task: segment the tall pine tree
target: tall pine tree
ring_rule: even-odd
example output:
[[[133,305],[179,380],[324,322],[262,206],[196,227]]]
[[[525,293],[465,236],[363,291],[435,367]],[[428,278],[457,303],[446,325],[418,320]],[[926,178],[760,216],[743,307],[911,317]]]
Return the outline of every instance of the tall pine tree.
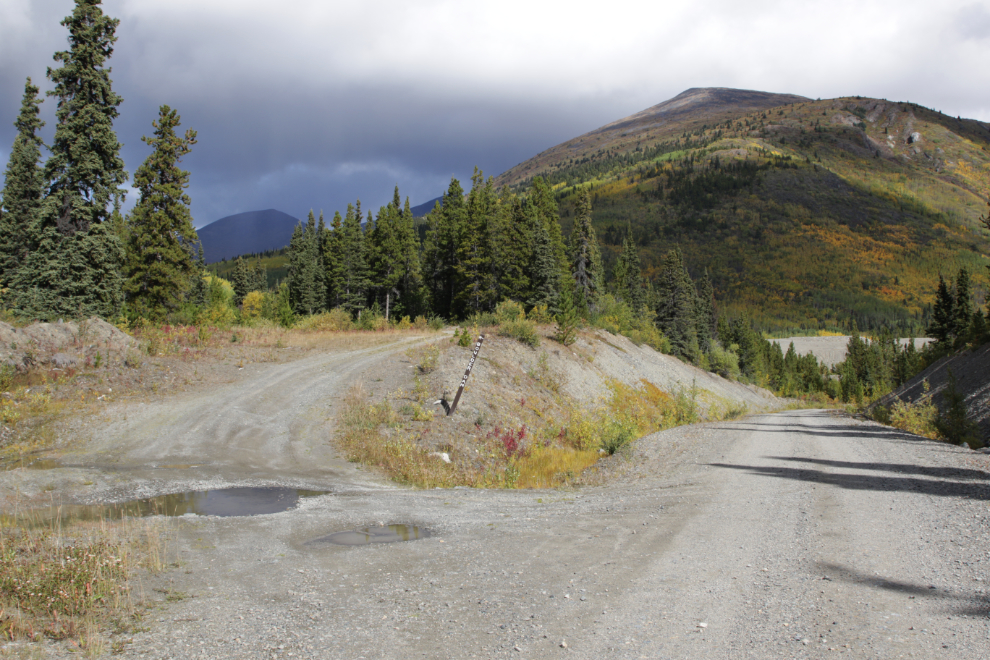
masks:
[[[193,260],[192,252],[198,242],[189,207],[190,200],[185,191],[189,182],[189,172],[179,169],[179,163],[196,142],[196,132],[190,129],[182,136],[175,134],[180,122],[178,112],[163,104],[158,120],[153,122],[154,135],[141,138],[153,151],[135,173],[135,184],[139,192],[139,200],[126,223],[127,250],[125,293],[134,312],[139,315],[159,319],[177,308],[183,301],[197,267]]]
[[[570,241],[572,276],[579,303],[593,308],[599,293],[603,291],[604,281],[600,250],[592,224],[592,206],[590,192],[587,188],[578,195],[577,213]]]
[[[656,288],[657,308],[656,324],[670,341],[673,354],[692,361],[697,358],[698,346],[696,312],[697,308],[696,295],[693,284],[684,266],[680,251],[675,249],[668,251],[664,259]]]
[[[20,112],[15,124],[17,133],[5,173],[4,186],[0,200],[0,288],[8,285],[14,272],[34,246],[34,232],[43,200],[44,182],[43,170],[40,164],[42,141],[36,132],[45,124],[39,117],[39,106],[42,101],[38,96],[39,90],[28,77]]]
[[[110,70],[104,66],[112,53],[118,21],[102,14],[100,0],[76,0],[74,12],[61,23],[70,31],[70,50],[57,52],[53,58],[63,66],[47,71],[55,89],[48,94],[58,99],[56,129],[50,156],[45,164],[46,196],[39,214],[37,244],[10,281],[12,306],[23,315],[49,319],[61,316],[94,315],[109,317],[119,312],[123,297],[120,271],[124,257],[123,245],[108,221],[119,213],[125,192],[121,186],[128,180],[113,125],[122,99],[111,89]]]
[[[454,302],[457,285],[457,272],[459,264],[459,249],[467,223],[467,211],[462,187],[456,178],[452,178],[448,189],[443,198],[442,203],[438,202],[428,218],[428,228],[423,260],[424,266],[424,277],[428,289],[431,306],[435,314],[448,319],[453,318]]]

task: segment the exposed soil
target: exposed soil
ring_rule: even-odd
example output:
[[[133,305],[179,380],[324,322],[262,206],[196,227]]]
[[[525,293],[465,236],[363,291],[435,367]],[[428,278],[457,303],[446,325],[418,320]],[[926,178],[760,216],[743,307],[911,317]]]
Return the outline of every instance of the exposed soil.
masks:
[[[771,339],[770,341],[778,344],[785,353],[793,342],[797,355],[803,356],[809,353],[814,354],[819,363],[830,367],[845,360],[848,342],[851,336],[833,336],[829,337],[791,337],[779,339]],[[915,347],[919,350],[932,340],[928,338],[916,338]],[[900,339],[901,345],[906,346],[910,339]]]

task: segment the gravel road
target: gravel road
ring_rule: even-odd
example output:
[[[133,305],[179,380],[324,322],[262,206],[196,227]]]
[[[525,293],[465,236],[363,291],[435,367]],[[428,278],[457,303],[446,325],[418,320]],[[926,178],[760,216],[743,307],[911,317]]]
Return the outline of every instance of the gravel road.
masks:
[[[403,490],[381,483],[302,500],[298,510],[248,518],[176,518],[180,567],[141,587],[149,597],[171,599],[148,612],[146,631],[135,634],[122,655],[137,658],[466,658],[473,657],[688,658],[813,658],[844,655],[851,657],[986,658],[990,642],[990,477],[988,457],[826,411],[797,411],[673,429],[641,439],[609,485],[572,491]],[[350,547],[313,542],[331,533],[377,524],[415,524],[430,530],[431,537],[409,542]]]

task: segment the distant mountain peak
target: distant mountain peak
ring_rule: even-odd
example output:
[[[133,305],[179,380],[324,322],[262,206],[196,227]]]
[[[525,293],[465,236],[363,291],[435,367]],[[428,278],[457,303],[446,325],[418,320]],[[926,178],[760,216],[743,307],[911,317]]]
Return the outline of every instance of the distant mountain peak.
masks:
[[[257,253],[284,247],[289,244],[293,230],[300,220],[276,209],[266,209],[235,214],[220,219],[201,228],[197,232],[203,246],[206,263],[212,263],[246,254]]]

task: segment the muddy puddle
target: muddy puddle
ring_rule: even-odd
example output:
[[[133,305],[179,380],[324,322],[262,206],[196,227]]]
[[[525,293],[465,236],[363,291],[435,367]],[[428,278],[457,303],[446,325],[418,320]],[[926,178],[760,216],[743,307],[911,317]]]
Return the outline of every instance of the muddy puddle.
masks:
[[[228,517],[261,515],[282,512],[296,507],[300,499],[322,495],[328,492],[276,487],[242,487],[177,493],[121,503],[104,505],[63,505],[53,504],[47,508],[35,509],[23,512],[3,512],[0,518],[4,524],[46,524],[56,518],[63,522],[105,520],[156,515],[173,516],[195,515]]]
[[[314,545],[327,544],[352,546],[399,542],[415,540],[429,537],[430,533],[424,528],[412,525],[398,524],[383,526],[373,526],[356,530],[338,532],[333,534],[310,541],[307,545]]]

